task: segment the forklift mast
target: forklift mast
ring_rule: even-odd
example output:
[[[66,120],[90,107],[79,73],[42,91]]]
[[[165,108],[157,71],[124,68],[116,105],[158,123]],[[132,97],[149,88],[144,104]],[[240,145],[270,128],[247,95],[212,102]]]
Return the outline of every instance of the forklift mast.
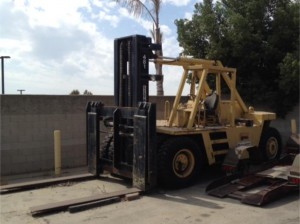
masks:
[[[149,83],[148,85],[149,77],[149,58],[153,58],[154,56],[152,52],[153,45],[151,43],[151,39],[144,36],[137,35],[115,39],[114,44],[114,69],[114,87],[115,105],[122,107],[134,107],[138,106],[138,102],[149,102]]]
[[[151,38],[139,35],[125,37],[114,40],[114,86],[115,106],[106,106],[101,102],[88,102],[86,110],[87,120],[87,156],[89,172],[97,176],[105,171],[121,177],[132,179],[132,185],[144,191],[151,189],[156,185],[156,105],[148,102],[149,98],[149,80],[153,80],[153,76],[149,75],[149,59],[155,58],[152,50],[158,50],[160,46],[151,43]]]

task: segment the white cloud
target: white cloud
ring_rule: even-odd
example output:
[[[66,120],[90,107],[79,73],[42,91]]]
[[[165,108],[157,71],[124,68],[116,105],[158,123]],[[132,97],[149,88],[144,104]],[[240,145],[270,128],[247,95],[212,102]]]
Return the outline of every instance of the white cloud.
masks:
[[[122,8],[119,8],[118,12],[120,16],[131,18],[133,18],[133,17],[126,8],[120,7]]]
[[[103,20],[111,22],[110,23],[113,27],[117,27],[118,23],[119,23],[120,19],[118,16],[114,15],[110,15],[103,11],[101,12],[99,12],[98,16],[99,20]]]
[[[193,13],[191,12],[185,12],[185,14],[184,18],[190,20],[192,19]]]
[[[29,23],[31,27],[39,26],[60,27],[61,24],[71,24],[76,25],[81,19],[80,13],[78,9],[86,7],[87,9],[89,6],[89,0],[64,0],[63,2],[59,0],[32,0],[28,1],[24,0],[15,0],[15,9],[23,12],[29,16]]]
[[[12,22],[4,24],[3,29],[5,36],[0,37],[1,54],[12,56],[6,67],[7,73],[6,77],[7,91],[15,93],[17,88],[22,88],[26,89],[26,93],[37,93],[39,92],[51,94],[66,94],[75,88],[83,88],[88,89],[92,86],[95,86],[96,80],[110,83],[110,87],[105,90],[112,95],[112,83],[107,78],[112,79],[113,71],[113,41],[105,37],[97,31],[96,24],[89,21],[85,20],[83,14],[78,11],[83,7],[89,7],[88,1],[69,1],[68,7],[63,7],[67,11],[60,10],[60,7],[53,7],[59,5],[59,1],[30,1],[28,4],[24,1],[15,0],[15,5],[7,1],[0,4],[0,12],[4,12],[6,20]],[[96,93],[101,93],[101,86],[97,89],[92,87]]]
[[[127,29],[126,32],[134,34],[144,32],[149,37],[153,22],[147,18],[136,18],[114,2],[105,0],[29,0],[1,0],[0,5],[0,11],[1,17],[5,18],[1,25],[0,48],[0,55],[10,55],[11,59],[6,61],[6,93],[17,93],[17,89],[26,89],[26,94],[67,94],[74,89],[79,89],[82,93],[86,88],[96,94],[113,94],[113,37],[119,37],[120,29]],[[161,29],[164,34],[164,56],[177,56],[181,50],[178,45],[175,34],[170,25],[162,21]],[[166,76],[165,92],[169,93],[171,88],[168,84],[177,81],[177,76]],[[190,1],[185,0],[179,1],[169,0],[165,3],[176,5],[184,5]],[[123,27],[126,20],[131,21],[130,26]],[[174,74],[175,70],[168,69],[163,72]],[[108,28],[116,33],[108,33]]]
[[[173,35],[172,31],[170,27],[166,25],[162,25],[160,27],[161,31],[163,34],[164,35],[168,35],[166,36]]]
[[[168,3],[172,4],[176,6],[184,6],[188,5],[191,1],[192,0],[163,0],[164,3]]]
[[[5,38],[1,39],[0,40],[0,46],[6,46],[4,47],[6,48],[2,47],[1,52],[1,54],[6,55],[12,53],[10,52],[14,52],[15,55],[19,55],[32,51],[32,45],[30,41],[28,40],[9,39],[8,39]]]

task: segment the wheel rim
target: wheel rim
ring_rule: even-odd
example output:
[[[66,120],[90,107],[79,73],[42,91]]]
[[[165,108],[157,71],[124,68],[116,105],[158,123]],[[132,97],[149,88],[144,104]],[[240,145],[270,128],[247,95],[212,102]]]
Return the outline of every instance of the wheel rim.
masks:
[[[274,137],[270,137],[272,138],[269,138],[266,144],[266,153],[269,160],[271,159],[275,159],[278,153],[279,147],[277,139]]]
[[[173,160],[173,170],[176,176],[180,177],[181,178],[185,178],[189,176],[192,172],[194,168],[195,164],[195,159],[193,153],[188,149],[182,149],[176,153]]]

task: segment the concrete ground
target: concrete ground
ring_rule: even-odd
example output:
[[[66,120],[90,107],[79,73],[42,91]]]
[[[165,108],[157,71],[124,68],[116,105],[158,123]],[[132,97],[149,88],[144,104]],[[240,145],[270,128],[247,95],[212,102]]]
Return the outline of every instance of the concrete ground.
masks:
[[[36,206],[52,202],[56,202],[88,196],[95,194],[111,192],[131,187],[123,181],[116,179],[109,179],[105,178],[74,183],[61,184],[54,186],[32,190],[1,195],[0,197],[1,207],[1,224],[30,223],[52,224],[69,223],[135,224],[194,224],[208,223],[221,224],[233,224],[237,223],[250,224],[272,224],[300,224],[299,211],[299,194],[290,195],[269,205],[262,207],[258,207],[245,205],[236,200],[226,198],[222,199],[216,198],[206,195],[205,188],[209,182],[216,178],[219,175],[211,171],[194,185],[188,188],[177,190],[166,190],[158,189],[154,193],[143,196],[139,199],[131,201],[124,201],[76,213],[62,212],[45,215],[36,218],[31,216],[29,207]],[[18,180],[8,180],[9,184]]]

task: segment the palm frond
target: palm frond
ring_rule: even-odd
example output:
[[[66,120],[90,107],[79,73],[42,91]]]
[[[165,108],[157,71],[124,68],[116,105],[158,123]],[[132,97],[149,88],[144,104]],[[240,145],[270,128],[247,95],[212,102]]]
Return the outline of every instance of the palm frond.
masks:
[[[151,1],[153,5],[153,6],[152,10],[155,15],[158,16],[161,8],[162,2],[162,0],[151,0]]]
[[[139,0],[116,0],[114,1],[118,3],[122,6],[128,9],[129,13],[133,14],[134,16],[139,17],[143,15],[145,8],[144,4]]]
[[[151,11],[141,0],[113,0],[122,6],[128,9],[129,13],[133,14],[135,17],[148,16],[152,19],[154,23],[158,23],[158,15],[159,13],[161,0],[151,0],[152,4],[153,2],[153,7]]]

